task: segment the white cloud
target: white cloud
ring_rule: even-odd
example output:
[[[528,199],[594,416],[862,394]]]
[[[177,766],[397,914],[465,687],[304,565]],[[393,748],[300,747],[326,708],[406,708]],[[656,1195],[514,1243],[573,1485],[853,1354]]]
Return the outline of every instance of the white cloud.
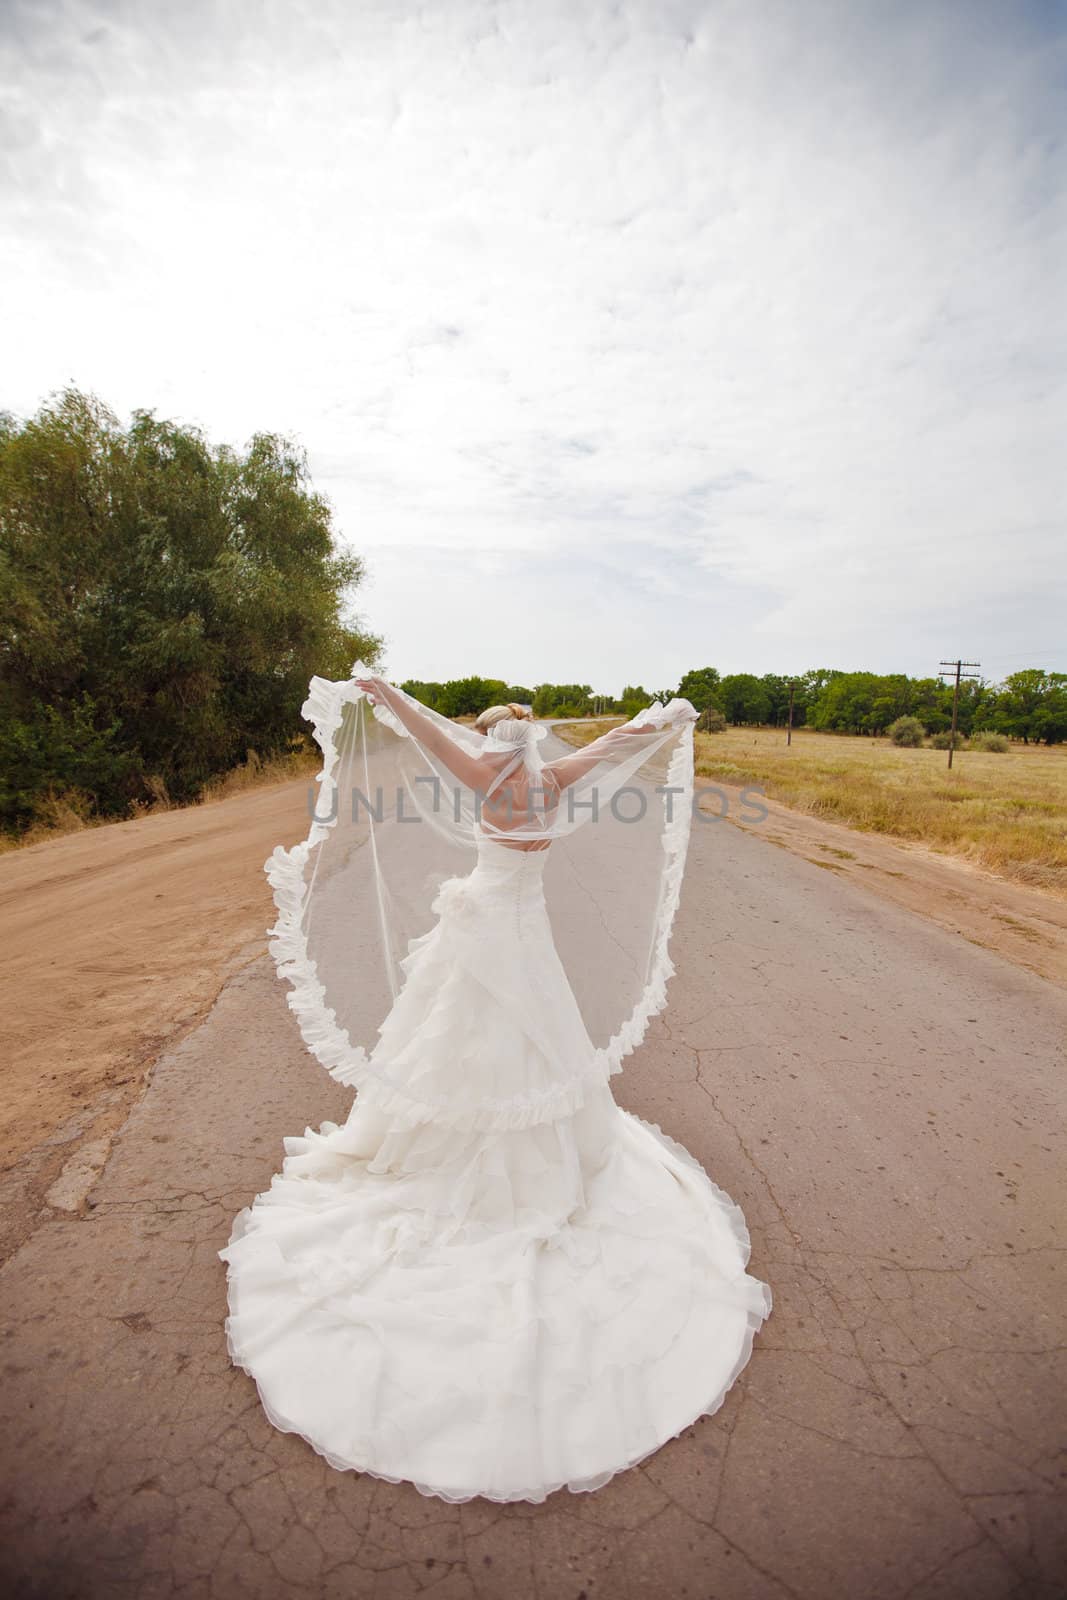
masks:
[[[138,5],[67,2],[4,12],[4,375],[0,403],[26,413],[65,381],[93,389],[120,411],[147,405],[237,443],[261,427],[297,434],[346,540],[367,557],[373,578],[358,603],[388,638],[391,671],[438,678],[467,672],[665,686],[691,665],[762,671],[830,664],[926,672],[947,649],[1024,665],[1034,645],[1053,651],[1062,633],[1067,228],[1059,83],[1067,41],[1034,7],[833,4],[489,3]]]

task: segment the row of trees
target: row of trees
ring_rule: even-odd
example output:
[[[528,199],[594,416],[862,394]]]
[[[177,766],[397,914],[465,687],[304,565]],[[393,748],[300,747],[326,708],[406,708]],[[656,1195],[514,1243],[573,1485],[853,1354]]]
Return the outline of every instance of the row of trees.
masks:
[[[533,691],[523,686],[507,685],[503,681],[473,676],[444,683],[406,680],[399,686],[421,703],[448,717],[475,716],[491,705],[513,703],[528,705],[533,703]]]
[[[382,643],[348,616],[346,606],[362,575],[361,562],[335,545],[328,505],[311,489],[304,455],[284,437],[259,433],[244,452],[210,445],[201,432],[136,411],[127,430],[98,399],[70,389],[25,423],[0,415],[0,826],[16,831],[31,822],[51,794],[80,796],[93,815],[124,815],[136,801],[194,799],[206,781],[244,761],[250,749],[265,760],[288,751],[302,730],[300,711],[311,674],[346,677],[355,658],[375,661]]]
[[[726,724],[785,726],[793,684],[793,726],[850,734],[883,735],[902,715],[917,718],[928,736],[947,732],[951,727],[953,684],[941,680],[820,668],[797,676],[737,674],[721,675],[713,666],[687,672],[678,686],[649,693],[641,686],[626,686],[618,697],[595,693],[589,684],[541,684],[532,689],[505,685],[503,681],[475,677],[444,683],[406,682],[401,686],[424,703],[450,716],[478,713],[490,704],[517,701],[531,705],[538,716],[581,716],[615,713],[631,716],[653,699],[685,698],[700,712],[720,713]],[[964,737],[987,731],[1030,742],[1060,743],[1067,739],[1067,675],[1026,668],[997,683],[969,679],[961,685],[958,726]]]
[[[783,725],[788,716],[790,681],[794,684],[793,724],[824,731],[881,736],[902,715],[916,718],[929,736],[945,732],[951,728],[953,684],[936,678],[911,678],[906,675],[817,669],[790,679],[784,676],[737,674],[721,678],[713,667],[686,674],[678,691],[697,707],[716,706],[732,724]],[[963,735],[992,732],[1029,742],[1059,743],[1067,739],[1067,674],[1046,672],[1035,668],[1018,671],[999,683],[976,679],[961,683],[957,726]]]
[[[629,717],[656,698],[640,687],[627,686],[619,698],[595,693],[588,684],[542,684],[532,688],[507,684],[502,680],[474,676],[442,683],[408,679],[399,686],[422,703],[446,716],[476,715],[491,705],[513,703],[531,706],[536,716],[572,717],[623,713]]]

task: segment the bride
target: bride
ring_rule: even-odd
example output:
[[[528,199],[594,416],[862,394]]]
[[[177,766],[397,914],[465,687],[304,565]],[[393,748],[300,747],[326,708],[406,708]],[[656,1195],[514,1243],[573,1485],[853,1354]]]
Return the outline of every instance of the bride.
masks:
[[[655,705],[579,750],[567,746],[519,705],[489,707],[471,729],[437,714],[359,663],[344,683],[313,678],[305,709],[325,758],[309,837],[265,863],[278,911],[270,945],[307,1047],[356,1097],[345,1122],[286,1139],[283,1169],[237,1218],[222,1257],[228,1268],[230,1358],[253,1378],[272,1424],[300,1435],[335,1468],[361,1471],[448,1500],[542,1501],[553,1490],[593,1491],[720,1406],[771,1307],[770,1287],[745,1273],[751,1245],[742,1212],[678,1142],[616,1103],[609,1082],[665,1002],[670,932],[680,892],[692,804],[693,708],[684,700]]]

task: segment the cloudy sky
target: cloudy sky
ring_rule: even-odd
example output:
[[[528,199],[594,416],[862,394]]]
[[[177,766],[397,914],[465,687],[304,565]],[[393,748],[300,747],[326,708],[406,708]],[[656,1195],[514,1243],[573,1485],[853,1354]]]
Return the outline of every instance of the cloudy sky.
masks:
[[[830,666],[925,673],[959,652],[996,678],[1027,664],[1067,669],[1067,171],[1067,8],[1048,0],[328,0],[0,0],[0,165],[5,223],[0,241],[0,407],[25,416],[68,382],[96,392],[125,420],[136,405],[204,428],[213,440],[241,444],[256,430],[286,431],[302,443],[342,538],[368,561],[358,609],[386,639],[389,674],[442,679],[475,671],[527,684],[545,679],[668,688],[691,666],[761,672]]]

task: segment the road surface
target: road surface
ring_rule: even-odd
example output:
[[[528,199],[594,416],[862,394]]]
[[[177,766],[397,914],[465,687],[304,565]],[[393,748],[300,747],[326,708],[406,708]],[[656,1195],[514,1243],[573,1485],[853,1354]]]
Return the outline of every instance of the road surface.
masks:
[[[404,1486],[332,1470],[301,1441],[270,1429],[250,1380],[227,1364],[224,1267],[216,1258],[235,1214],[281,1165],[283,1136],[344,1116],[351,1098],[305,1053],[261,937],[249,945],[205,1018],[160,1057],[99,1172],[76,1156],[1,1273],[5,1355],[0,1407],[4,1444],[3,1570],[9,1594],[58,1600],[339,1596],[385,1600],[636,1600],[647,1595],[722,1600],[1003,1600],[1067,1595],[1064,1432],[1067,1359],[1063,1176],[1067,994],[1048,982],[747,829],[696,821],[674,941],[669,1007],[612,1086],[621,1103],[681,1139],[744,1210],[753,1238],[749,1270],[772,1285],[775,1308],[723,1409],[593,1495],[554,1494],[541,1506],[449,1505]],[[304,833],[303,786],[293,785],[288,840]]]

